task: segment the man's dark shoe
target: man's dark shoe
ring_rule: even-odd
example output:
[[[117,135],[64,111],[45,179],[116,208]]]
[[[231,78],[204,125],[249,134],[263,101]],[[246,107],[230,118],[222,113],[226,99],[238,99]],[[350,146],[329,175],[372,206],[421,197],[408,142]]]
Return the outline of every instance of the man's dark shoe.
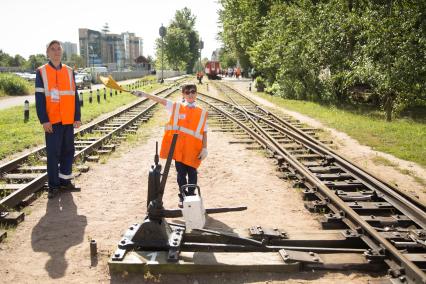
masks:
[[[74,192],[80,192],[81,190],[81,188],[79,187],[77,187],[71,183],[70,183],[66,185],[61,185],[61,190],[69,191]]]
[[[48,199],[52,199],[53,198],[58,194],[59,190],[58,188],[49,188],[48,191]]]

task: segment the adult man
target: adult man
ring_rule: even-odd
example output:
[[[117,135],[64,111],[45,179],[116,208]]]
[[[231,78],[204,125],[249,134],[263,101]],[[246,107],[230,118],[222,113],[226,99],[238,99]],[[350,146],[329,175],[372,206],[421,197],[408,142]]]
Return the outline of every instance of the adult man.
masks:
[[[48,186],[48,198],[53,198],[58,193],[59,189],[80,190],[71,184],[72,174],[72,165],[75,151],[74,144],[74,127],[77,128],[81,126],[80,113],[80,107],[77,90],[76,89],[74,73],[71,67],[61,63],[63,51],[60,41],[52,40],[47,46],[46,54],[49,59],[48,63],[38,68],[36,75],[35,88],[36,108],[38,117],[43,127],[45,133],[47,160]]]
[[[179,135],[177,140],[173,157],[175,161],[175,165],[177,172],[177,182],[180,188],[187,184],[197,184],[197,169],[208,154],[207,147],[207,112],[196,105],[197,88],[195,84],[184,84],[182,87],[182,93],[185,103],[174,103],[164,98],[138,91],[133,91],[132,93],[139,96],[143,96],[155,101],[165,106],[170,115],[169,121],[165,128],[165,132],[163,138],[160,153],[160,157],[164,159],[167,158],[170,148],[173,135],[175,132]],[[194,194],[195,188],[189,187],[185,194],[190,195]],[[182,208],[183,196],[179,194],[180,198],[178,206]]]

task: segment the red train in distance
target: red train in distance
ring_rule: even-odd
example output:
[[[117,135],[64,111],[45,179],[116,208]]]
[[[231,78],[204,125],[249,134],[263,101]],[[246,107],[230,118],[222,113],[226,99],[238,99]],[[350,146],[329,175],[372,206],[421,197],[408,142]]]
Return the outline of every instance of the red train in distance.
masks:
[[[219,74],[221,74],[221,70],[220,63],[219,61],[207,61],[205,65],[205,73],[209,79],[220,79]]]

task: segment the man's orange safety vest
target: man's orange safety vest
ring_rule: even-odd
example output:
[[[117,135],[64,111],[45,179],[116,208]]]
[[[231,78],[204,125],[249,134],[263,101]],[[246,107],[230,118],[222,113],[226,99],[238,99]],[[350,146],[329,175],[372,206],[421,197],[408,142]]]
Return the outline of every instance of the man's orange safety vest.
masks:
[[[179,103],[174,103],[173,107],[173,111],[168,124],[166,124],[160,152],[160,157],[166,159],[169,153],[173,136],[174,133],[178,133],[178,137],[175,148],[173,158],[176,161],[184,163],[186,165],[196,168],[200,167],[201,161],[198,157],[202,149],[202,144],[204,129],[208,112],[198,107],[191,108]]]
[[[65,124],[74,124],[75,108],[75,86],[72,68],[62,63],[62,69],[57,70],[48,64],[38,67],[44,84],[44,88],[36,88],[35,92],[44,92],[46,99],[46,109],[50,124],[60,123]]]

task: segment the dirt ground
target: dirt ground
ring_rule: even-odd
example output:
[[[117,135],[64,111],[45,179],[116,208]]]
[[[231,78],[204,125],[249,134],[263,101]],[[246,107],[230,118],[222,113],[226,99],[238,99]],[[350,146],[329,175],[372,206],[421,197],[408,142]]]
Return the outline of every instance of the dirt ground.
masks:
[[[150,282],[173,283],[337,283],[365,283],[379,279],[374,276],[348,271],[340,273],[322,272],[307,272],[291,274],[277,273],[251,273],[247,272],[186,275],[162,275],[145,278],[141,275],[110,275],[107,264],[110,254],[114,251],[121,236],[130,224],[142,221],[145,214],[147,179],[149,169],[154,157],[155,141],[161,141],[162,131],[159,126],[164,123],[165,111],[159,111],[150,123],[139,130],[139,137],[123,143],[105,162],[90,164],[90,171],[76,178],[77,185],[83,187],[81,192],[65,192],[48,201],[46,193],[26,209],[26,220],[15,229],[8,232],[8,237],[0,246],[0,283],[139,283]],[[260,152],[246,150],[244,145],[228,143],[234,139],[230,134],[209,131],[208,139],[209,156],[199,168],[199,182],[206,207],[218,207],[247,205],[248,211],[210,215],[207,222],[207,228],[228,231],[247,228],[254,225],[283,228],[286,232],[321,230],[317,221],[318,215],[312,214],[305,210],[299,191],[292,188],[288,181],[277,178],[276,166]],[[177,208],[176,174],[172,167],[167,184],[164,198],[165,208]],[[89,245],[91,239],[96,240],[99,254],[97,261],[91,263]]]

